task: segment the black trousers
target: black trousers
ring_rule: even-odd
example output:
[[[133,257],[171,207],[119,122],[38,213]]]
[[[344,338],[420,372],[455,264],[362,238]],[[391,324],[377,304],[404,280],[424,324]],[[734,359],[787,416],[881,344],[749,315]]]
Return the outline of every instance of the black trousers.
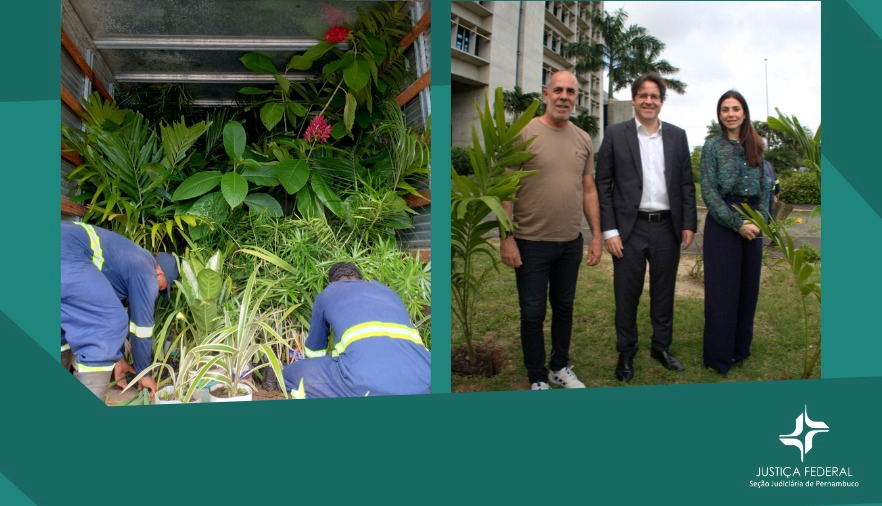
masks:
[[[680,247],[669,215],[659,221],[651,222],[638,218],[630,235],[623,243],[623,258],[613,258],[614,271],[615,321],[617,340],[616,348],[619,353],[634,355],[638,349],[637,310],[644,285],[647,263],[649,267],[650,314],[653,331],[651,338],[652,348],[660,351],[668,349],[672,341],[674,296],[677,271],[679,266]]]
[[[545,341],[543,329],[548,301],[552,311],[551,328],[551,355],[548,366],[553,370],[560,370],[567,365],[572,330],[573,308],[579,267],[582,259],[583,238],[581,234],[575,240],[564,242],[532,241],[515,238],[523,265],[515,270],[520,309],[521,339],[525,365],[530,383],[547,380]]]
[[[754,320],[759,290],[763,241],[761,236],[751,241],[744,238],[738,233],[717,223],[712,217],[708,216],[704,232],[703,256],[705,284],[704,364],[725,373],[729,370],[733,363],[747,358],[750,354],[750,348],[753,336]]]

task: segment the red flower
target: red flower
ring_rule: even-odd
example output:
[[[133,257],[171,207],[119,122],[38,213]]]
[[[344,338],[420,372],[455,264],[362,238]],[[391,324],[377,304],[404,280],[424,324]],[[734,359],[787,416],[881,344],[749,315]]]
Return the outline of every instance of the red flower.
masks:
[[[324,116],[319,115],[314,117],[304,135],[304,139],[311,142],[319,141],[325,143],[331,135],[332,125],[328,124]]]
[[[329,29],[326,33],[326,41],[332,44],[336,44],[345,40],[346,40],[351,30],[341,26],[337,26]]]

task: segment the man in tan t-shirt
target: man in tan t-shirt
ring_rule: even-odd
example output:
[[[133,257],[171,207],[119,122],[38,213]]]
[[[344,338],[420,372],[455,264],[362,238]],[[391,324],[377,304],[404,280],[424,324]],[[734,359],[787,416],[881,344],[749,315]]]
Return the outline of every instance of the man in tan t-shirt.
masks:
[[[536,138],[530,146],[533,157],[517,169],[539,171],[536,175],[522,179],[514,204],[504,201],[503,206],[517,225],[513,234],[501,239],[501,256],[503,263],[515,269],[520,308],[521,336],[525,367],[533,390],[548,390],[550,383],[567,388],[585,388],[570,368],[568,356],[572,329],[573,306],[578,272],[583,253],[582,216],[587,218],[592,233],[587,262],[591,267],[601,260],[603,243],[600,228],[599,206],[594,180],[594,154],[590,136],[569,121],[577,96],[577,80],[571,72],[559,71],[552,75],[543,95],[546,105],[545,115],[534,119],[520,132],[523,139]],[[547,369],[543,328],[548,300],[552,309],[551,334],[552,350]]]

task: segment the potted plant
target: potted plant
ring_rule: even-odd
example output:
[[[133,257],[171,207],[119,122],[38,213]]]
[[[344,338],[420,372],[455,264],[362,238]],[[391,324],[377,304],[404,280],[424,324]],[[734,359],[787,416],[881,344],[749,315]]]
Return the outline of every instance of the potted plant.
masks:
[[[209,373],[221,357],[220,353],[212,356],[203,353],[210,350],[207,346],[200,350],[193,349],[182,354],[177,370],[166,362],[155,362],[140,372],[125,388],[124,392],[146,375],[158,369],[165,369],[169,373],[160,383],[154,397],[154,404],[178,404],[196,402],[200,402],[197,392],[205,386],[209,380]]]
[[[220,397],[238,400],[250,400],[253,388],[250,377],[255,370],[270,366],[277,377],[282,378],[281,364],[271,345],[283,341],[276,331],[265,321],[261,311],[261,306],[270,290],[270,286],[263,290],[259,296],[255,297],[256,271],[253,271],[238,302],[239,309],[236,314],[224,309],[223,325],[211,334],[206,343],[193,349],[198,353],[218,353],[213,363],[218,368],[205,374],[207,378],[217,381],[217,385],[210,389],[210,402],[216,402]],[[259,359],[261,363],[253,365]]]

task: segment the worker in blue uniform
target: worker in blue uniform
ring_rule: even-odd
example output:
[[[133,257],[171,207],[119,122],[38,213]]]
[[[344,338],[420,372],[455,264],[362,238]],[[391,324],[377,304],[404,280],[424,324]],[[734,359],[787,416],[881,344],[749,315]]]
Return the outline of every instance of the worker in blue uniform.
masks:
[[[336,263],[329,269],[329,285],[315,298],[308,336],[304,344],[306,358],[286,366],[283,372],[284,381],[288,391],[300,389],[301,381],[306,398],[351,397],[420,394],[430,393],[431,370],[430,365],[430,354],[410,320],[403,302],[393,290],[375,281],[364,281],[358,268],[352,263]],[[327,352],[331,328],[335,335],[335,343],[331,352]]]
[[[61,329],[62,363],[65,367],[74,369],[74,376],[99,398],[103,399],[109,386],[111,374],[125,387],[125,372],[138,373],[150,365],[154,319],[154,307],[157,296],[161,293],[168,301],[171,286],[179,274],[175,258],[167,253],[160,253],[155,256],[123,236],[99,227],[77,222],[61,222]],[[134,368],[123,359],[124,341],[130,334]],[[139,380],[139,387],[149,389],[152,395],[156,389],[155,381],[148,375]]]

